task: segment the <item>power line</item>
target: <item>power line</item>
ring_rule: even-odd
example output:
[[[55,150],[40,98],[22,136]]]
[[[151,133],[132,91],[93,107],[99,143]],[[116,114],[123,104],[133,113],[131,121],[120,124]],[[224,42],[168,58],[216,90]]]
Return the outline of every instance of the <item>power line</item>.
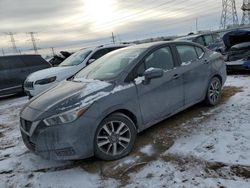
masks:
[[[243,4],[241,8],[243,12],[241,24],[244,25],[250,25],[250,0],[243,0]]]
[[[34,35],[38,33],[33,32],[29,32],[26,34],[29,34],[31,38],[31,40],[35,54],[38,54],[38,50],[36,42],[36,39]]]
[[[221,16],[220,27],[225,29],[226,27],[230,26],[234,26],[239,24],[237,12],[236,7],[235,0],[222,0],[222,12]]]
[[[17,50],[16,42],[14,37],[14,33],[10,32],[7,32],[9,33],[5,33],[10,36],[10,41],[12,44],[12,46],[14,53],[18,53],[18,48]]]

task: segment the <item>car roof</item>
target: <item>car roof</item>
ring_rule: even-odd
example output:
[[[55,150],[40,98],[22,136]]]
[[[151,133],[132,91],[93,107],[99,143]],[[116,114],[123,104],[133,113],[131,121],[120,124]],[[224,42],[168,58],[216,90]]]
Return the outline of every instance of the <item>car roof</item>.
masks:
[[[185,41],[157,41],[159,42],[154,42],[139,44],[127,47],[126,48],[126,49],[131,48],[140,48],[144,49],[151,48],[162,45],[167,44],[179,44],[177,43],[184,44],[182,43],[188,44],[197,45],[196,43]]]
[[[213,34],[217,34],[218,33],[208,32],[206,33],[193,34],[182,37],[177,38],[174,40],[180,40],[191,39],[205,35]]]
[[[5,58],[8,57],[6,58],[13,57],[30,57],[39,56],[39,57],[42,55],[38,54],[24,54],[22,55],[8,55],[0,56],[0,58]]]

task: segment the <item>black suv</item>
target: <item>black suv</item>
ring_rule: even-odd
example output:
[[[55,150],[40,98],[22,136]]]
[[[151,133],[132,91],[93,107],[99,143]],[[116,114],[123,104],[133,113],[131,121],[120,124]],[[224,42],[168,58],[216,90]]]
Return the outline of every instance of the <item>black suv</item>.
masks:
[[[187,41],[194,42],[206,47],[211,50],[222,53],[224,53],[225,49],[225,46],[222,39],[219,35],[220,34],[214,33],[206,33],[202,34],[191,34],[185,37],[178,38],[175,40],[182,40]]]
[[[51,64],[50,64],[46,61],[39,55],[15,55],[13,56],[4,56],[0,57],[0,96],[8,95],[23,92],[23,83],[28,75],[36,71],[47,68],[51,67]]]

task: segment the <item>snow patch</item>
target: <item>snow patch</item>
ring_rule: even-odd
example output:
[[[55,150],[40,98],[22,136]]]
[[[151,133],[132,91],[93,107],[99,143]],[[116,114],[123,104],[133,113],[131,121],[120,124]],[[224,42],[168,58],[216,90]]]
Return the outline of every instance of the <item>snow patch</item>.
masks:
[[[141,148],[140,151],[140,152],[149,156],[152,156],[154,153],[155,152],[153,147],[150,143],[149,145],[147,145]]]

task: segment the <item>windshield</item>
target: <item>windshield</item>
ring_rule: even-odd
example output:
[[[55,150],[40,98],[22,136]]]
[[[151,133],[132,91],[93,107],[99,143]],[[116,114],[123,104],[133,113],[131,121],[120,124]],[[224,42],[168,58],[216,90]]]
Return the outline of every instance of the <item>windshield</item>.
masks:
[[[81,64],[91,52],[91,50],[87,49],[83,50],[82,50],[75,53],[70,56],[59,65],[60,66],[73,66]]]
[[[76,75],[74,80],[77,81],[81,81],[81,79],[85,79],[104,80],[109,80],[116,77],[117,76],[135,59],[139,56],[144,49],[134,48],[130,49],[132,48],[127,49],[126,48],[118,50],[117,50],[110,53],[102,57],[91,64],[85,68]]]

